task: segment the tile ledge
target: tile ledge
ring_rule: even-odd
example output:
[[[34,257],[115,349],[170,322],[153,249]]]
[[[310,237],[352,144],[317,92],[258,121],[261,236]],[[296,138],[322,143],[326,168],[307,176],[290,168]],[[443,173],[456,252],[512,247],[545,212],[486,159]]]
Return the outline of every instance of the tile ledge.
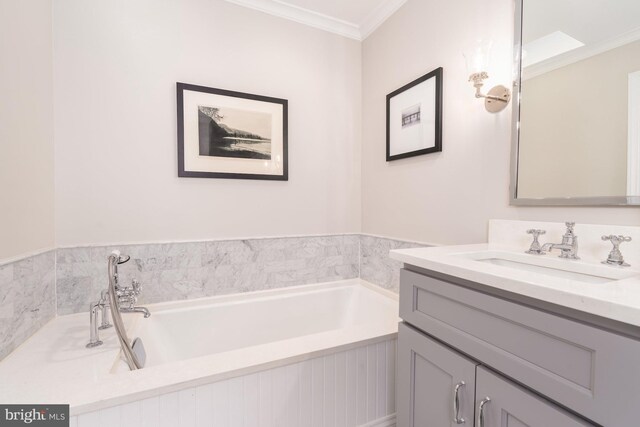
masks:
[[[44,248],[24,253],[12,257],[0,259],[0,267],[10,264],[22,261],[26,259],[45,254],[49,252],[55,252],[57,248],[53,247]]]

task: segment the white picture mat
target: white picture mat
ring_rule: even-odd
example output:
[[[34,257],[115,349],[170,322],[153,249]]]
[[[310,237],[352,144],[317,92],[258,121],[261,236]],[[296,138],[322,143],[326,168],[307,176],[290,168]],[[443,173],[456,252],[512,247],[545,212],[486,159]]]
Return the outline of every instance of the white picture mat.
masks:
[[[391,98],[389,111],[390,141],[390,156],[436,147],[435,131],[436,127],[436,78],[434,77],[423,82]],[[402,128],[402,112],[406,109],[421,104],[421,123]]]
[[[278,104],[188,90],[184,90],[183,94],[184,146],[184,163],[185,171],[274,175],[282,175],[284,166],[283,145],[284,138],[283,131],[283,106]],[[231,158],[206,156],[200,156],[199,145],[199,123],[198,106],[205,106],[219,108],[227,108],[242,109],[270,114],[272,118],[271,160]]]

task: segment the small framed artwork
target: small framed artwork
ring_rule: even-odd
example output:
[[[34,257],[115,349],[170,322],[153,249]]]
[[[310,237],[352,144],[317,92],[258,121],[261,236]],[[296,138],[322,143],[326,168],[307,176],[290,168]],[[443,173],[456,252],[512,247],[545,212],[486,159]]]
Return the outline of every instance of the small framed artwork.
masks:
[[[387,126],[386,145],[386,160],[389,161],[442,151],[442,84],[443,68],[438,68],[388,95],[387,94],[386,115]]]
[[[288,180],[288,100],[181,83],[177,84],[178,177],[272,180]]]

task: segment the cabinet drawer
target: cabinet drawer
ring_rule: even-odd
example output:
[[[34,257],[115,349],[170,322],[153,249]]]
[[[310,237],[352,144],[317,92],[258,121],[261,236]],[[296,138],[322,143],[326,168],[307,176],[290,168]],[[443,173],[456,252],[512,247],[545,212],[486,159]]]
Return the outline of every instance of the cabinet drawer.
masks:
[[[405,270],[401,271],[400,301],[400,315],[407,322],[529,387],[590,419],[608,426],[623,426],[638,425],[635,408],[640,400],[640,342],[586,325],[494,297],[431,277]]]

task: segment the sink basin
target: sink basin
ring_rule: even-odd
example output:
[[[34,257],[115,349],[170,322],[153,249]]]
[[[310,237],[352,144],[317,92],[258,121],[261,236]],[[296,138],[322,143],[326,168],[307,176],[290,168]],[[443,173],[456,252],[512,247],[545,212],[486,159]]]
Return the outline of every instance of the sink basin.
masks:
[[[498,258],[489,258],[487,259],[479,259],[478,261],[491,264],[545,275],[579,281],[587,283],[592,283],[596,284],[605,283],[618,279],[587,274],[541,266],[519,262]]]
[[[478,262],[541,275],[591,284],[602,284],[624,279],[638,275],[638,272],[610,267],[599,264],[588,263],[554,257],[530,255],[504,251],[483,251],[471,253],[457,254],[452,256],[461,256]]]

